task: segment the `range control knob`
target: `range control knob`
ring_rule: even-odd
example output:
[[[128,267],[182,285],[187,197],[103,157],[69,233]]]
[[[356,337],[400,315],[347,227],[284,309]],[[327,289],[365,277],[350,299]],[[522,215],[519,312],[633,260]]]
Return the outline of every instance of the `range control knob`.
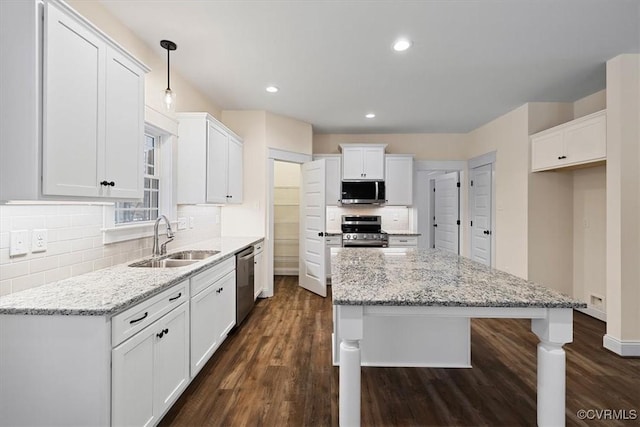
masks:
[[[353,238],[354,240],[358,238],[358,236],[357,235],[353,235]]]
[[[346,237],[347,240],[350,240],[351,239],[351,235],[347,234]]]

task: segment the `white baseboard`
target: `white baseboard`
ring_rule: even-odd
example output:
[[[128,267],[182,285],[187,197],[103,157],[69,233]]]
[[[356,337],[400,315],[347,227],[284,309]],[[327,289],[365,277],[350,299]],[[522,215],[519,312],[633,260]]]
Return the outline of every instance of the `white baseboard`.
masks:
[[[577,308],[576,310],[595,318],[602,321],[606,322],[606,314],[604,311],[596,309],[590,306],[586,307],[588,308]]]
[[[626,357],[640,357],[640,341],[622,341],[607,334],[603,338],[603,346],[607,349],[621,356]]]
[[[298,276],[299,274],[299,269],[297,268],[274,268],[274,275],[294,276]]]

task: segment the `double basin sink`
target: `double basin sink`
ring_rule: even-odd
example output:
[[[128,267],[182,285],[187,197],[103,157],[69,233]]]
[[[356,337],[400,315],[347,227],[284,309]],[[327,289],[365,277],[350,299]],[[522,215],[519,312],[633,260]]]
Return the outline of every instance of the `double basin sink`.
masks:
[[[186,251],[182,251],[160,257],[149,258],[129,265],[129,267],[163,268],[171,268],[187,266],[208,258],[217,254],[221,251],[211,250],[188,250]]]

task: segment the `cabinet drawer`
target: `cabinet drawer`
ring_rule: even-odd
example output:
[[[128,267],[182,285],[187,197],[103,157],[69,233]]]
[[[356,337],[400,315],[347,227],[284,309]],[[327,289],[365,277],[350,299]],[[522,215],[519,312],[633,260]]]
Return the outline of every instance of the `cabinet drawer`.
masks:
[[[117,315],[112,318],[112,346],[114,347],[155,321],[174,308],[178,306],[189,298],[188,289],[188,279],[178,284],[151,298],[136,305]]]
[[[232,257],[191,278],[191,294],[193,297],[216,281],[235,269],[235,257]]]
[[[418,236],[389,236],[389,240],[388,242],[389,246],[396,246],[405,247],[418,246]]]
[[[326,239],[326,245],[329,246],[341,246],[342,244],[342,236],[340,235],[338,236],[327,236]]]

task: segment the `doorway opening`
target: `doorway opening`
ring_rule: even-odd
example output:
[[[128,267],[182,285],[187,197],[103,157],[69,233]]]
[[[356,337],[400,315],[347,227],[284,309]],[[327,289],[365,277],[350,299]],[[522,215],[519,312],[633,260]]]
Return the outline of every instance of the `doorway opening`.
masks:
[[[274,202],[274,232],[273,236],[274,244],[274,275],[286,275],[297,276],[299,269],[299,237],[300,183],[301,175],[300,164],[276,160],[274,164],[274,186],[273,190]]]

